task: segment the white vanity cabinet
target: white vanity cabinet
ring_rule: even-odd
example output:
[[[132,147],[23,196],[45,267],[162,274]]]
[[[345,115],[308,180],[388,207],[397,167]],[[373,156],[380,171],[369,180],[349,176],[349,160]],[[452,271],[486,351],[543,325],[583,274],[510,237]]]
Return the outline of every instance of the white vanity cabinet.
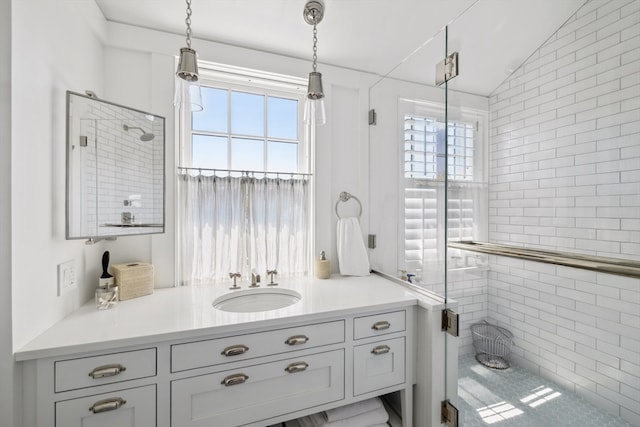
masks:
[[[25,368],[25,426],[70,427],[92,427],[115,426],[124,427],[157,426],[157,347],[150,347],[119,351],[107,351],[100,354],[90,353],[69,355],[65,357],[41,359],[28,362]],[[33,398],[35,408],[28,405]]]
[[[173,381],[171,385],[171,410],[172,426],[189,427],[227,426],[232,427],[251,423],[344,399],[344,349],[298,356],[269,363],[260,363],[219,372]]]
[[[184,338],[178,333],[156,342],[149,336],[141,337],[147,345],[130,340],[126,347],[97,350],[74,353],[61,349],[59,355],[25,361],[25,426],[34,427],[206,427],[266,426],[392,392],[400,391],[403,404],[403,427],[412,427],[412,390],[414,379],[414,305],[397,305],[392,309],[361,308],[354,313],[326,313],[322,315],[293,317],[261,328],[259,322],[235,325],[232,332],[223,327],[191,332]]]
[[[55,425],[67,427],[101,427],[112,426],[123,427],[156,426],[156,388],[154,384],[148,386],[138,387],[61,401],[55,403]]]

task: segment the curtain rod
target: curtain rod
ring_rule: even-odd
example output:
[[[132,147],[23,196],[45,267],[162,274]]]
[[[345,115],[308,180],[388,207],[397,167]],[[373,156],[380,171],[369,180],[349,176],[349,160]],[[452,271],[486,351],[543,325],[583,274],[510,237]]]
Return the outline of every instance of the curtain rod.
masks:
[[[269,171],[254,171],[248,170],[226,169],[197,168],[193,167],[177,167],[177,169],[189,171],[190,170],[202,172],[203,171],[214,172],[237,173],[241,173],[247,175],[263,174],[264,175],[274,174],[277,176],[283,175],[296,176],[301,176],[308,177],[313,175],[309,173],[285,172]]]

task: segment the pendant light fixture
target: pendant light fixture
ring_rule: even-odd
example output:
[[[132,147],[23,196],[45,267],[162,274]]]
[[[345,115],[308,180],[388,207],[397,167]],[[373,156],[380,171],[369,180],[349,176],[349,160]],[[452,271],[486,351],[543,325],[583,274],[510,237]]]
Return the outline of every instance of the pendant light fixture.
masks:
[[[186,0],[186,40],[187,47],[181,48],[176,76],[176,88],[174,100],[174,104],[182,109],[185,108],[192,112],[202,111],[203,107],[199,78],[197,59],[197,54],[195,50],[191,48],[191,16],[192,12],[191,7],[191,0]]]
[[[307,2],[304,8],[303,16],[306,23],[313,26],[313,71],[309,73],[307,96],[305,104],[304,117],[305,123],[316,125],[324,125],[326,122],[326,116],[321,73],[317,71],[317,26],[323,18],[324,14],[324,4],[322,0],[312,0]]]

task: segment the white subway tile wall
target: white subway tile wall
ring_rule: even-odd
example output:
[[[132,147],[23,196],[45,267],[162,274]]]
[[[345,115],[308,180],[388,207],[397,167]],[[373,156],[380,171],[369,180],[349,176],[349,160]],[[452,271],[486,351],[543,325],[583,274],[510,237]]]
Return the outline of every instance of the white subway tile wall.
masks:
[[[490,101],[490,135],[489,238],[493,242],[635,260],[640,260],[640,0],[592,1],[584,6],[492,94]],[[640,280],[551,265],[492,256],[489,260],[487,315],[489,320],[507,328],[515,334],[514,363],[527,367],[575,391],[597,405],[636,425],[640,425]]]

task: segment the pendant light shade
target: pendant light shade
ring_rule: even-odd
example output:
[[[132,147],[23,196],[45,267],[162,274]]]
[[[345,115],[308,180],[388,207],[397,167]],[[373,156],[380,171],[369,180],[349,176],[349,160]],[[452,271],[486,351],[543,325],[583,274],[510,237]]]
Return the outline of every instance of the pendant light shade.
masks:
[[[201,91],[199,81],[199,77],[197,61],[197,54],[195,50],[191,48],[191,0],[186,0],[187,7],[186,30],[186,36],[187,47],[180,48],[180,53],[176,76],[174,101],[174,105],[178,106],[182,109],[187,109],[192,112],[202,111],[203,107]]]
[[[182,109],[185,108],[189,111],[194,112],[203,111],[203,106],[200,86],[198,81],[188,81],[177,77],[175,80],[175,84],[174,105]]]
[[[308,89],[307,94],[307,98],[305,103],[304,118],[305,123],[313,125],[322,125],[326,123],[326,114],[324,100],[324,94],[322,84],[321,73],[314,71],[309,73]]]
[[[178,66],[176,74],[180,78],[187,81],[198,81],[199,76],[198,72],[197,59],[197,55],[196,51],[190,48],[180,48],[180,53]]]
[[[313,125],[324,125],[326,122],[326,114],[324,100],[324,94],[322,82],[322,74],[317,71],[317,25],[322,19],[324,15],[324,3],[320,0],[310,0],[305,6],[303,13],[304,21],[313,26],[313,71],[309,73],[307,95],[305,104],[304,117],[305,123]]]

